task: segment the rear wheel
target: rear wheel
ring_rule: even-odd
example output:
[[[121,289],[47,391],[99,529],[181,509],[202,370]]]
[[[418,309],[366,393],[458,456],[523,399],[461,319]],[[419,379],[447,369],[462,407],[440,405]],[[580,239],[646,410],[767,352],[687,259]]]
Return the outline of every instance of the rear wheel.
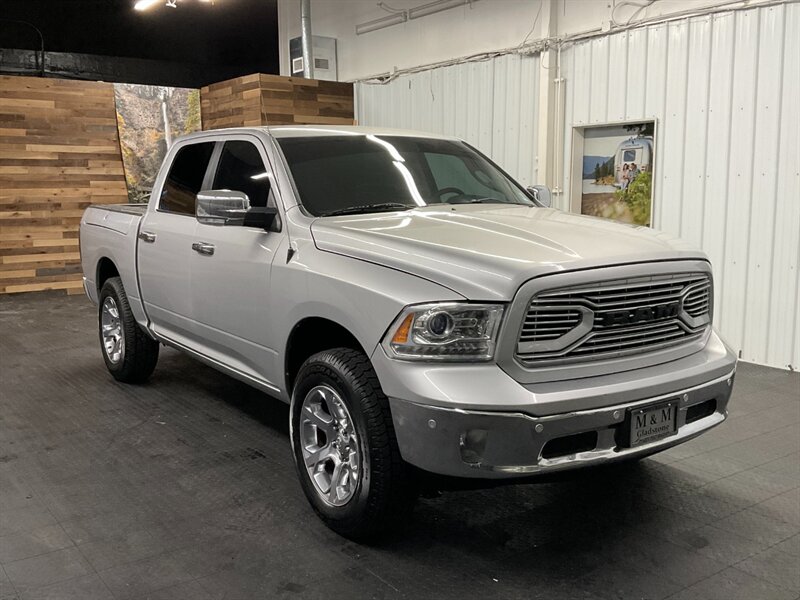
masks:
[[[416,492],[408,467],[400,457],[388,403],[368,358],[362,353],[351,349],[339,348],[318,353],[307,360],[300,370],[293,396],[291,416],[292,444],[301,485],[308,500],[321,519],[333,530],[348,538],[359,540],[370,539],[402,521],[399,517],[413,508]]]
[[[99,334],[104,360],[109,371],[115,379],[128,383],[138,383],[147,380],[155,368],[159,352],[159,343],[148,336],[135,320],[120,278],[114,277],[107,279],[101,289],[99,300]]]

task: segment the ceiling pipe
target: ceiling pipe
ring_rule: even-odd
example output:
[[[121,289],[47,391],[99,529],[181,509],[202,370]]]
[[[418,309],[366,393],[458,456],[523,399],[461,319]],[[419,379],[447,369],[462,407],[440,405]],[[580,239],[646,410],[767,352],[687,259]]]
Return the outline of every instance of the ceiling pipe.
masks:
[[[303,67],[303,77],[309,79],[313,79],[314,75],[313,52],[313,47],[311,23],[311,0],[301,0],[301,36]]]

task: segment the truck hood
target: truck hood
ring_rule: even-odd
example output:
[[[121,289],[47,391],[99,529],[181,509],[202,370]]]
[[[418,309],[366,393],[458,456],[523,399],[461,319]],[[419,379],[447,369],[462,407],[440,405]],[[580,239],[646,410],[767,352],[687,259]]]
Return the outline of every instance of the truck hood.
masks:
[[[320,218],[311,224],[312,235],[318,249],[367,261],[416,275],[443,285],[471,300],[510,300],[523,282],[534,277],[554,272],[640,262],[697,258],[707,260],[704,254],[681,240],[646,227],[630,226],[596,218],[567,213],[557,210],[523,206],[476,205],[425,206],[403,212]]]

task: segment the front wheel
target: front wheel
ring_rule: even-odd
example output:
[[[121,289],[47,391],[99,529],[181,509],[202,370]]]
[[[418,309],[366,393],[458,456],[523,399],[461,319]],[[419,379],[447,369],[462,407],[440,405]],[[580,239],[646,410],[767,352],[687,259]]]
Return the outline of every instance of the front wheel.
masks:
[[[346,537],[357,540],[368,540],[402,521],[399,517],[411,511],[416,495],[407,465],[401,459],[387,400],[367,356],[353,349],[339,348],[318,353],[307,360],[299,372],[292,400],[291,425],[293,452],[302,488],[308,500],[321,519],[333,530]]]
[[[100,291],[99,304],[99,335],[104,360],[109,371],[116,380],[128,383],[139,383],[147,380],[155,368],[159,353],[159,343],[148,336],[135,320],[120,278],[112,277],[105,281]]]

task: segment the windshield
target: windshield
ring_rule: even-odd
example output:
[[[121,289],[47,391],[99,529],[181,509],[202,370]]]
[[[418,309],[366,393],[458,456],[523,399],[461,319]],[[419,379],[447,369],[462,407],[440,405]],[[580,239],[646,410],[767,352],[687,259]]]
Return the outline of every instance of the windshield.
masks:
[[[300,201],[308,212],[315,216],[407,209],[434,204],[500,203],[534,205],[521,188],[489,161],[465,144],[455,141],[408,137],[359,135],[278,138],[300,196]]]

